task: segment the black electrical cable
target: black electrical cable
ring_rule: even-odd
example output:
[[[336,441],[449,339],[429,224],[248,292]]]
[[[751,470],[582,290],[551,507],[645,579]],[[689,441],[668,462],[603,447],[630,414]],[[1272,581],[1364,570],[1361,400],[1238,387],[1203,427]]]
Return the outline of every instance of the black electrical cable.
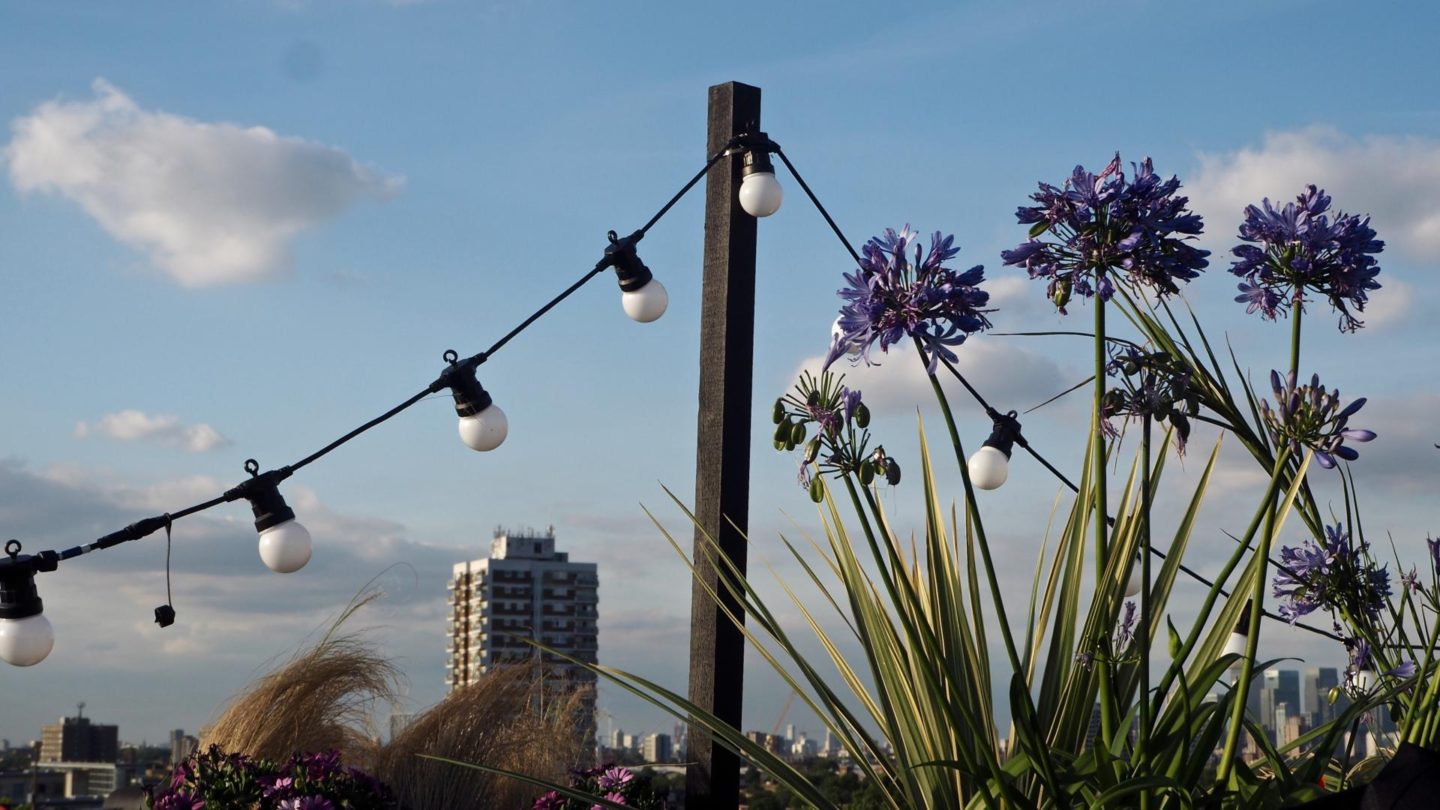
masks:
[[[227,494],[160,516],[143,519],[88,544],[72,547],[56,554],[59,560],[69,560],[94,551],[145,537],[163,527],[168,531],[174,521],[237,499]],[[595,277],[611,266],[607,259],[603,259],[579,279],[522,321],[487,349],[459,363],[473,368],[485,362],[514,338]],[[377,417],[368,421],[287,467],[283,467],[284,477],[318,460],[336,449],[425,399],[437,389],[434,383]],[[628,238],[637,242],[692,189],[720,159],[737,148],[742,139],[735,138],[708,159],[702,168],[637,231]],[[167,543],[167,600],[168,596],[168,547]]]
[[[784,153],[777,145],[774,150],[839,240],[858,265],[862,265],[862,259],[851,243]],[[947,369],[966,389],[992,420],[1000,415],[954,366],[943,356],[940,360]],[[1078,487],[1037,451],[1017,432],[1016,443],[1069,488],[1078,493]],[[1335,640],[1343,641],[1342,637],[1331,632],[1300,622],[1291,622],[1262,608],[1262,616]],[[1215,584],[1183,564],[1177,564],[1178,569],[1207,588],[1216,588]],[[1150,552],[1161,559],[1166,559],[1165,553],[1151,545]],[[1115,519],[1107,515],[1105,520],[1113,526]],[[1222,588],[1218,591],[1228,598],[1231,594]],[[1272,564],[1283,567],[1271,559]]]

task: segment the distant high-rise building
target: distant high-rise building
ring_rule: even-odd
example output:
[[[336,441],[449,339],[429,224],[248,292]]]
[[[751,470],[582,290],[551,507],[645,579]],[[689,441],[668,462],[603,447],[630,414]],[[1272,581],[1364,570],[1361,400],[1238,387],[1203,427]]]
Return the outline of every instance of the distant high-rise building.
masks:
[[[43,725],[40,761],[46,763],[116,763],[118,756],[118,727],[113,725],[97,725],[77,712],[77,716],[62,718],[59,723]]]
[[[1302,709],[1300,683],[1300,673],[1296,670],[1279,670],[1274,702],[1278,705],[1282,703],[1287,705],[1288,711],[1287,717],[1301,713]]]
[[[654,763],[667,763],[673,758],[672,741],[669,735],[657,733],[653,733],[646,736],[643,742],[642,755],[647,762]]]
[[[612,730],[609,742],[609,748],[617,750],[624,748],[624,740],[626,736],[622,729],[616,728]]]
[[[186,734],[183,729],[175,729],[170,732],[169,736],[171,765],[178,764],[193,754],[199,745],[196,737]]]
[[[1329,701],[1329,692],[1339,686],[1339,674],[1337,668],[1312,668],[1305,675],[1305,692],[1303,698],[1303,711],[1312,728],[1317,727],[1331,721],[1348,706],[1348,700],[1342,695],[1333,705]]]
[[[570,561],[566,552],[556,552],[553,528],[545,532],[496,530],[488,557],[454,565],[451,583],[450,612],[447,636],[447,684],[451,690],[472,683],[495,666],[540,655],[539,651],[524,640],[528,638],[587,663],[596,663],[598,648],[597,622],[598,586],[597,565]],[[595,684],[595,674],[548,652],[543,656],[548,676],[591,687]]]

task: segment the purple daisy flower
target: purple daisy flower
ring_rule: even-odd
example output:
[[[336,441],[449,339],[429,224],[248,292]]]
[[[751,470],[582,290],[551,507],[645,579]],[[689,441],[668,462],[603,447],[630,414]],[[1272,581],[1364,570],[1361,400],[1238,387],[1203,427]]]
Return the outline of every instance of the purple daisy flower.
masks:
[[[616,766],[607,769],[598,776],[597,785],[604,790],[611,790],[625,786],[634,779],[634,774],[625,767]]]

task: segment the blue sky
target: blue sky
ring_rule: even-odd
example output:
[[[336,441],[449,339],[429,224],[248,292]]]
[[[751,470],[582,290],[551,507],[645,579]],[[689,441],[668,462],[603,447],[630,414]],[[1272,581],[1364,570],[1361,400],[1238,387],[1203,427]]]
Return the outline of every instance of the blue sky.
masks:
[[[1440,15],[1432,4],[1398,3],[1363,14],[1343,3],[840,3],[776,3],[760,12],[674,3],[454,2],[253,2],[184,5],[8,3],[0,7],[0,119],[7,123],[0,198],[0,533],[34,548],[65,547],[212,495],[239,480],[248,456],[269,468],[294,460],[422,387],[437,374],[443,350],[478,351],[595,263],[608,231],[639,226],[703,161],[706,86],[734,79],[764,88],[764,122],[854,240],[906,223],[956,233],[963,262],[987,265],[1002,331],[1065,326],[1021,273],[999,267],[998,252],[1024,238],[1012,215],[1040,178],[1057,183],[1074,164],[1151,155],[1162,174],[1178,173],[1207,221],[1206,246],[1227,251],[1244,204],[1324,184],[1342,209],[1371,213],[1389,247],[1366,331],[1341,337],[1322,306],[1307,322],[1307,356],[1329,384],[1371,397],[1377,439],[1356,471],[1397,545],[1414,547],[1440,524],[1418,501],[1436,481],[1437,331],[1428,315],[1440,301],[1440,106],[1423,88],[1440,66],[1432,41]],[[451,563],[482,554],[495,525],[556,525],[560,546],[601,564],[601,661],[683,685],[689,583],[641,503],[677,532],[685,527],[660,485],[689,498],[693,467],[702,209],[698,192],[677,206],[641,245],[643,258],[670,290],[671,310],[653,325],[626,320],[612,279],[601,276],[481,369],[481,379],[511,418],[507,444],[483,457],[460,445],[447,399],[430,400],[295,477],[285,490],[316,538],[315,560],[300,574],[279,578],[260,567],[243,505],[176,524],[174,578],[179,624],[162,632],[149,621],[164,592],[162,537],[73,562],[40,582],[58,644],[42,667],[4,670],[0,736],[26,740],[81,699],[129,740],[202,725],[237,687],[299,642],[377,573],[394,596],[365,620],[410,677],[409,706],[425,707],[443,693],[443,578]],[[846,255],[785,176],[788,202],[761,226],[752,522],[758,556],[779,560],[778,531],[816,523],[789,459],[769,448],[767,406],[825,346]],[[961,359],[996,404],[1026,408],[1083,378],[1088,343],[986,336]],[[1187,292],[1214,334],[1228,332],[1249,368],[1282,365],[1286,327],[1245,319],[1221,260]],[[990,520],[1023,589],[1043,532],[1054,483],[1018,462]],[[927,393],[900,359],[861,374],[895,448],[914,459],[914,408],[933,413]],[[1068,403],[1027,420],[1027,435],[1070,469],[1078,465],[1085,414]],[[1222,553],[1228,508],[1253,485],[1239,459],[1228,460],[1197,565]],[[786,692],[753,666],[745,723],[768,731]],[[627,730],[669,728],[659,713],[609,693],[601,701]],[[1332,665],[1340,653],[1281,630],[1274,649]],[[902,522],[920,513],[914,488],[886,494]],[[968,408],[961,424],[978,444],[988,425]]]

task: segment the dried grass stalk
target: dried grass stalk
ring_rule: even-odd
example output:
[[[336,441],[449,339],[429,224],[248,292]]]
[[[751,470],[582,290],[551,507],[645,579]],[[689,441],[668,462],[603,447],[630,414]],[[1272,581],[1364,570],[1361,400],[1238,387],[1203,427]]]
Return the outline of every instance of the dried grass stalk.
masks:
[[[502,768],[565,784],[569,769],[588,764],[591,757],[584,739],[591,690],[547,684],[538,663],[518,663],[482,676],[476,683],[454,691],[441,702],[424,713],[378,753],[373,773],[392,788],[403,804],[413,810],[438,810],[442,808],[529,808],[538,792],[533,786],[496,775],[420,758],[421,753]]]
[[[355,635],[338,635],[339,626],[359,609],[380,595],[375,591],[363,592],[349,605],[317,644],[296,654],[288,663],[256,681],[232,699],[218,720],[202,732],[200,747],[218,744],[224,751],[281,761],[298,752],[339,750],[346,763],[364,767],[373,761],[375,744],[374,708],[379,701],[393,702],[401,679],[394,665]]]

